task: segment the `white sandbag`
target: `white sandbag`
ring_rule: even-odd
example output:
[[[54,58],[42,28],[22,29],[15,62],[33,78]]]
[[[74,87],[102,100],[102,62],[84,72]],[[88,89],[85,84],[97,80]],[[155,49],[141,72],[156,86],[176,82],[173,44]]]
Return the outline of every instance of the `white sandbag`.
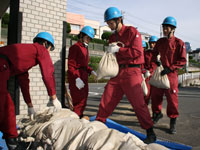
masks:
[[[69,118],[67,117],[73,118],[77,118],[78,120],[79,116],[75,113],[73,112],[68,109],[61,109],[60,111],[56,112],[52,111],[53,108],[47,108],[43,110],[45,111],[38,112],[35,116],[35,120],[31,121],[29,121],[26,125],[25,129],[23,130],[27,133],[24,133],[28,136],[36,136],[37,134],[38,139],[41,139],[42,134],[42,130],[55,121],[62,118]]]
[[[169,149],[159,144],[153,143],[146,145],[146,150],[169,150]]]
[[[158,88],[167,89],[171,88],[170,87],[170,83],[167,75],[161,76],[161,71],[163,70],[163,66],[161,65],[159,66],[158,66],[152,76],[149,81],[149,84]]]
[[[97,71],[97,80],[98,80],[105,77],[113,77],[117,76],[117,75],[119,71],[119,66],[117,62],[117,60],[115,54],[107,52],[105,52],[99,63]]]
[[[69,150],[77,150],[81,148],[79,147],[82,147],[89,137],[95,133],[96,132],[100,130],[107,129],[107,126],[103,123],[99,121],[94,121],[92,122],[88,122],[86,126],[80,131],[79,130],[79,134],[75,136],[74,137],[71,141],[72,142],[67,145],[67,147],[66,145],[64,149]]]
[[[30,120],[22,121],[19,123],[20,127],[20,132],[21,130],[19,137],[21,136],[28,139],[30,136],[33,137],[35,142],[34,141],[33,145],[35,149],[41,147],[45,149],[43,150],[53,148],[58,149],[61,147],[61,149],[65,146],[67,142],[71,140],[84,126],[87,123],[83,123],[79,118],[77,114],[73,112],[68,109],[60,109],[62,110],[56,112],[49,109],[52,109],[50,108],[40,113],[35,115],[35,120]]]
[[[123,141],[123,137],[125,134],[113,129],[104,129],[96,132],[88,138],[84,145],[82,147],[81,146],[79,150],[84,150],[88,149],[95,150],[118,150],[120,146]]]
[[[133,150],[131,149],[138,150],[144,150],[146,145],[148,145],[144,143],[144,142],[134,135],[128,132],[123,138],[124,141],[121,145],[119,149],[120,150],[130,150],[128,149]]]
[[[84,128],[84,124],[79,120],[81,119],[69,118],[63,118],[58,120],[57,120],[49,125],[43,132],[44,136],[43,135],[43,139],[45,139],[44,135],[45,136],[50,140],[52,144],[54,149],[59,150],[64,150],[64,148],[75,136],[79,134],[80,131]]]
[[[145,80],[144,75],[142,73],[142,78],[143,80],[141,85],[143,90],[144,96],[147,96],[148,92],[148,90]]]

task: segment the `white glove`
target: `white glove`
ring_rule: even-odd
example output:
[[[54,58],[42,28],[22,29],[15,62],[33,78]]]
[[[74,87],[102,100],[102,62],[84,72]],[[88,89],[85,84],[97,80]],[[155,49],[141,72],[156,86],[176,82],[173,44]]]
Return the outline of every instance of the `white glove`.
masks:
[[[147,78],[151,76],[150,71],[148,70],[146,70],[144,77]]]
[[[108,52],[113,53],[119,52],[120,47],[116,44],[109,44],[109,46],[107,50]]]
[[[59,100],[57,98],[53,100],[50,100],[47,105],[48,106],[53,106],[58,110],[62,108],[62,106]]]
[[[59,100],[57,98],[54,100],[52,100],[53,106],[57,109],[61,109],[62,107],[62,106]]]
[[[97,77],[97,74],[94,70],[90,73],[93,75]]]
[[[76,77],[76,86],[79,90],[85,86],[85,85],[82,80],[78,77],[77,79]]]
[[[28,115],[32,121],[33,119],[34,121],[35,111],[33,107],[28,107]]]

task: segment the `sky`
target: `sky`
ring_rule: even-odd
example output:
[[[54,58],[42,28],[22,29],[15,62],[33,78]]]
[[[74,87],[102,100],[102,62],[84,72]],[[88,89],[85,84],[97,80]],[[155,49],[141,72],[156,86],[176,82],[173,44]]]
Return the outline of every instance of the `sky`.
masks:
[[[99,21],[101,25],[107,25],[104,21],[104,13],[107,8],[112,7],[116,7],[123,12],[124,24],[130,24],[137,28],[141,32],[147,33],[151,35],[155,35],[160,37],[160,28],[163,21],[167,16],[172,16],[176,19],[177,23],[177,27],[175,31],[175,36],[179,38],[185,42],[190,42],[192,50],[195,50],[196,48],[200,48],[200,0],[83,0],[67,0],[67,12],[70,12],[79,14],[84,15],[86,19],[89,19]]]

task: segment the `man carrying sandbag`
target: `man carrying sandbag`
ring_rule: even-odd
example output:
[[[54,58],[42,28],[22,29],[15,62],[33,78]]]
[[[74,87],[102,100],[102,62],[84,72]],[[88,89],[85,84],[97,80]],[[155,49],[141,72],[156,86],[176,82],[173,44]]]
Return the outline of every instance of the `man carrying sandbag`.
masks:
[[[145,102],[148,106],[149,102],[151,93],[151,84],[150,86],[149,81],[152,75],[154,70],[155,70],[156,64],[155,66],[152,62],[151,64],[152,61],[153,49],[155,47],[156,41],[159,39],[155,36],[151,36],[149,40],[149,44],[150,48],[145,50],[144,48],[144,53],[145,63],[143,67],[144,67],[142,72],[144,73],[145,81],[148,89],[148,93],[147,94],[144,98],[145,100]]]
[[[158,65],[162,64],[164,68],[161,72],[161,76],[167,75],[168,78],[170,83],[170,89],[164,89],[160,88],[152,87],[151,96],[152,103],[153,119],[154,123],[157,123],[159,119],[163,117],[163,115],[161,111],[162,107],[162,106],[163,97],[164,93],[167,99],[167,115],[170,119],[170,128],[169,133],[173,134],[176,133],[175,126],[176,122],[176,118],[177,118],[179,114],[178,111],[178,69],[183,67],[186,63],[186,53],[185,46],[183,41],[175,37],[174,34],[176,26],[176,21],[174,17],[166,17],[163,22],[162,24],[164,37],[158,40],[154,49],[153,61]],[[160,58],[161,62],[157,61],[157,55],[160,54]]]
[[[34,115],[35,112],[32,104],[29,89],[29,77],[28,70],[34,66],[39,64],[41,71],[43,80],[47,89],[48,94],[50,97],[49,105],[53,106],[57,109],[61,109],[61,104],[56,96],[55,83],[54,72],[54,68],[49,52],[54,49],[54,41],[53,37],[50,33],[46,32],[39,32],[33,40],[34,44],[14,44],[3,47],[0,48],[0,130],[3,134],[3,138],[5,139],[7,146],[9,150],[13,150],[17,149],[17,143],[16,139],[18,136],[16,125],[15,107],[10,95],[7,89],[7,82],[10,76],[16,76],[18,79],[24,99],[28,107],[28,115]]]
[[[133,27],[124,26],[123,24],[122,15],[119,9],[114,7],[110,7],[105,11],[104,16],[105,21],[114,33],[110,36],[109,43],[124,43],[122,44],[109,44],[108,51],[116,54],[117,61],[119,65],[119,72],[117,76],[110,79],[107,84],[104,91],[101,101],[96,119],[100,121],[105,122],[107,117],[111,114],[124,95],[125,94],[127,98],[133,107],[137,117],[140,123],[142,128],[146,129],[147,133],[147,138],[143,141],[146,143],[151,143],[156,141],[156,136],[153,130],[153,123],[151,119],[149,111],[146,104],[145,104],[143,91],[141,86],[142,80],[140,65],[144,63],[144,58],[142,45],[142,41],[140,33]]]
[[[88,45],[90,41],[94,38],[95,34],[95,33],[94,29],[90,26],[86,26],[84,27],[83,27],[78,35],[79,40],[73,45],[69,48],[68,63],[68,79],[70,92],[72,99],[73,107],[73,111],[81,118],[87,116],[83,116],[83,113],[85,109],[87,103],[88,93],[88,76],[92,74],[96,79],[96,73],[92,68],[88,66],[89,60],[89,56]]]

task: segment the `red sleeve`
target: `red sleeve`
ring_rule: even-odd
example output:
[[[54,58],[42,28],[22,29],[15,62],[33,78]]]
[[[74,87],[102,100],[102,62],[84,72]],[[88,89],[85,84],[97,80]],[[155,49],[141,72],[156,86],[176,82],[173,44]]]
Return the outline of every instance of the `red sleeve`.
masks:
[[[19,83],[23,96],[24,100],[26,103],[26,104],[31,103],[31,99],[30,95],[29,86],[30,81],[29,80],[29,76],[28,72],[26,72],[17,76]]]
[[[93,70],[92,68],[88,66],[87,71],[90,75]]]
[[[79,72],[77,69],[78,67],[76,59],[77,59],[79,51],[80,51],[78,46],[76,45],[74,45],[69,48],[68,63],[68,72],[70,72],[75,78],[80,77]]]
[[[176,55],[178,56],[176,60],[174,60],[172,65],[169,67],[171,70],[175,70],[183,67],[186,63],[186,51],[184,42],[179,42],[179,50],[177,54]]]
[[[37,59],[41,70],[42,76],[42,78],[47,89],[49,97],[50,96],[51,96],[56,94],[55,85],[54,68],[53,64],[48,51],[46,49],[42,49],[39,53]]]

